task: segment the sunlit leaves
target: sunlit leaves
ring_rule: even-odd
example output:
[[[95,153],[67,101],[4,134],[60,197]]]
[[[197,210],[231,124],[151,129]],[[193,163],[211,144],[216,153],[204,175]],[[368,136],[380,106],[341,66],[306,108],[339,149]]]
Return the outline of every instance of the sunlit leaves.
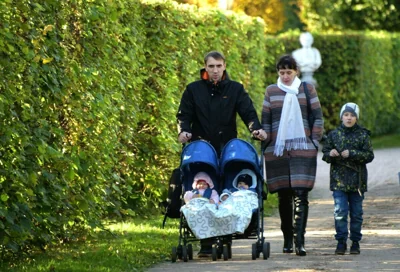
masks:
[[[1,201],[6,202],[9,198],[10,197],[6,194],[4,193],[0,195],[0,197]]]
[[[384,30],[394,32],[400,31],[400,2],[396,0],[370,0],[348,1],[342,0],[338,1],[324,0],[303,0],[302,17],[307,25],[309,30],[321,31],[340,30]]]

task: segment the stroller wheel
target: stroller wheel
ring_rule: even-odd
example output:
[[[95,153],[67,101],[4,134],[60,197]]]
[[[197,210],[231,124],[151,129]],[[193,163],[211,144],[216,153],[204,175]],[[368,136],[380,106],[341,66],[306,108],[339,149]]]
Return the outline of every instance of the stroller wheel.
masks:
[[[263,245],[263,256],[264,260],[268,259],[270,256],[270,244],[269,242],[265,242]]]
[[[216,244],[213,244],[212,247],[212,260],[215,261],[217,260],[217,254],[218,248]]]
[[[257,256],[257,243],[253,243],[252,246],[252,260],[256,260]]]
[[[223,256],[225,261],[228,260],[229,256],[229,251],[228,247],[230,247],[226,244],[224,244],[223,247]]]
[[[176,247],[172,247],[171,261],[174,263],[175,261],[176,263],[177,257],[177,249]]]
[[[182,246],[182,258],[184,262],[187,262],[188,261],[188,257],[187,248],[184,244],[184,246]]]
[[[257,245],[257,258],[260,258],[260,255],[263,250],[263,243],[260,241],[256,243]]]
[[[192,244],[188,244],[187,246],[187,250],[188,258],[189,260],[193,260],[193,249]]]
[[[182,245],[178,245],[177,250],[177,257],[178,259],[182,259],[183,255],[182,254]]]
[[[217,259],[221,259],[223,254],[223,245],[219,243],[217,243]]]

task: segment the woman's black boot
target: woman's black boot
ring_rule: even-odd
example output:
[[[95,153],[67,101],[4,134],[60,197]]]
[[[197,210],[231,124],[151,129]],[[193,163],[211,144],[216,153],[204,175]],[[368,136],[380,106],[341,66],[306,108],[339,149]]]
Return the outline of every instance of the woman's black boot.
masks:
[[[281,220],[281,229],[283,233],[284,240],[283,249],[283,253],[293,253],[293,195],[291,190],[282,191],[278,192],[279,206],[279,212]]]
[[[305,235],[308,216],[308,191],[304,190],[295,190],[295,225],[294,229],[295,247],[296,255],[301,256],[306,256],[305,241]]]
[[[288,233],[289,234],[284,234],[284,238],[283,253],[293,253],[293,235],[291,232],[290,234]]]
[[[304,243],[302,244],[303,243],[298,243],[300,244],[296,245],[295,252],[296,250],[296,255],[301,256],[306,256],[306,249],[304,247]]]

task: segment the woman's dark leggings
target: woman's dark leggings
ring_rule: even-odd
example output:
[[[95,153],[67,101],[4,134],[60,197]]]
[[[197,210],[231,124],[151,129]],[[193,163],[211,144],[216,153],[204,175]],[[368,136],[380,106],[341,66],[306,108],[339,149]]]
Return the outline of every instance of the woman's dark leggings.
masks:
[[[296,189],[290,189],[286,190],[282,190],[278,192],[279,207],[279,211],[281,220],[281,229],[285,237],[290,237],[294,235],[296,243],[304,244],[304,236],[307,223],[309,205],[308,198],[308,190]]]

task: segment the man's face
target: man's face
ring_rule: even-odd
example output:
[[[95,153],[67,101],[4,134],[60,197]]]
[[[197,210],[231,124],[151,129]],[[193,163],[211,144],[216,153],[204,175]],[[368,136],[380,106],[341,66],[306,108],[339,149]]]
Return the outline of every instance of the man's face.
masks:
[[[209,76],[212,81],[216,82],[220,81],[226,68],[226,65],[223,59],[217,60],[211,57],[209,57],[206,64],[205,68]]]

